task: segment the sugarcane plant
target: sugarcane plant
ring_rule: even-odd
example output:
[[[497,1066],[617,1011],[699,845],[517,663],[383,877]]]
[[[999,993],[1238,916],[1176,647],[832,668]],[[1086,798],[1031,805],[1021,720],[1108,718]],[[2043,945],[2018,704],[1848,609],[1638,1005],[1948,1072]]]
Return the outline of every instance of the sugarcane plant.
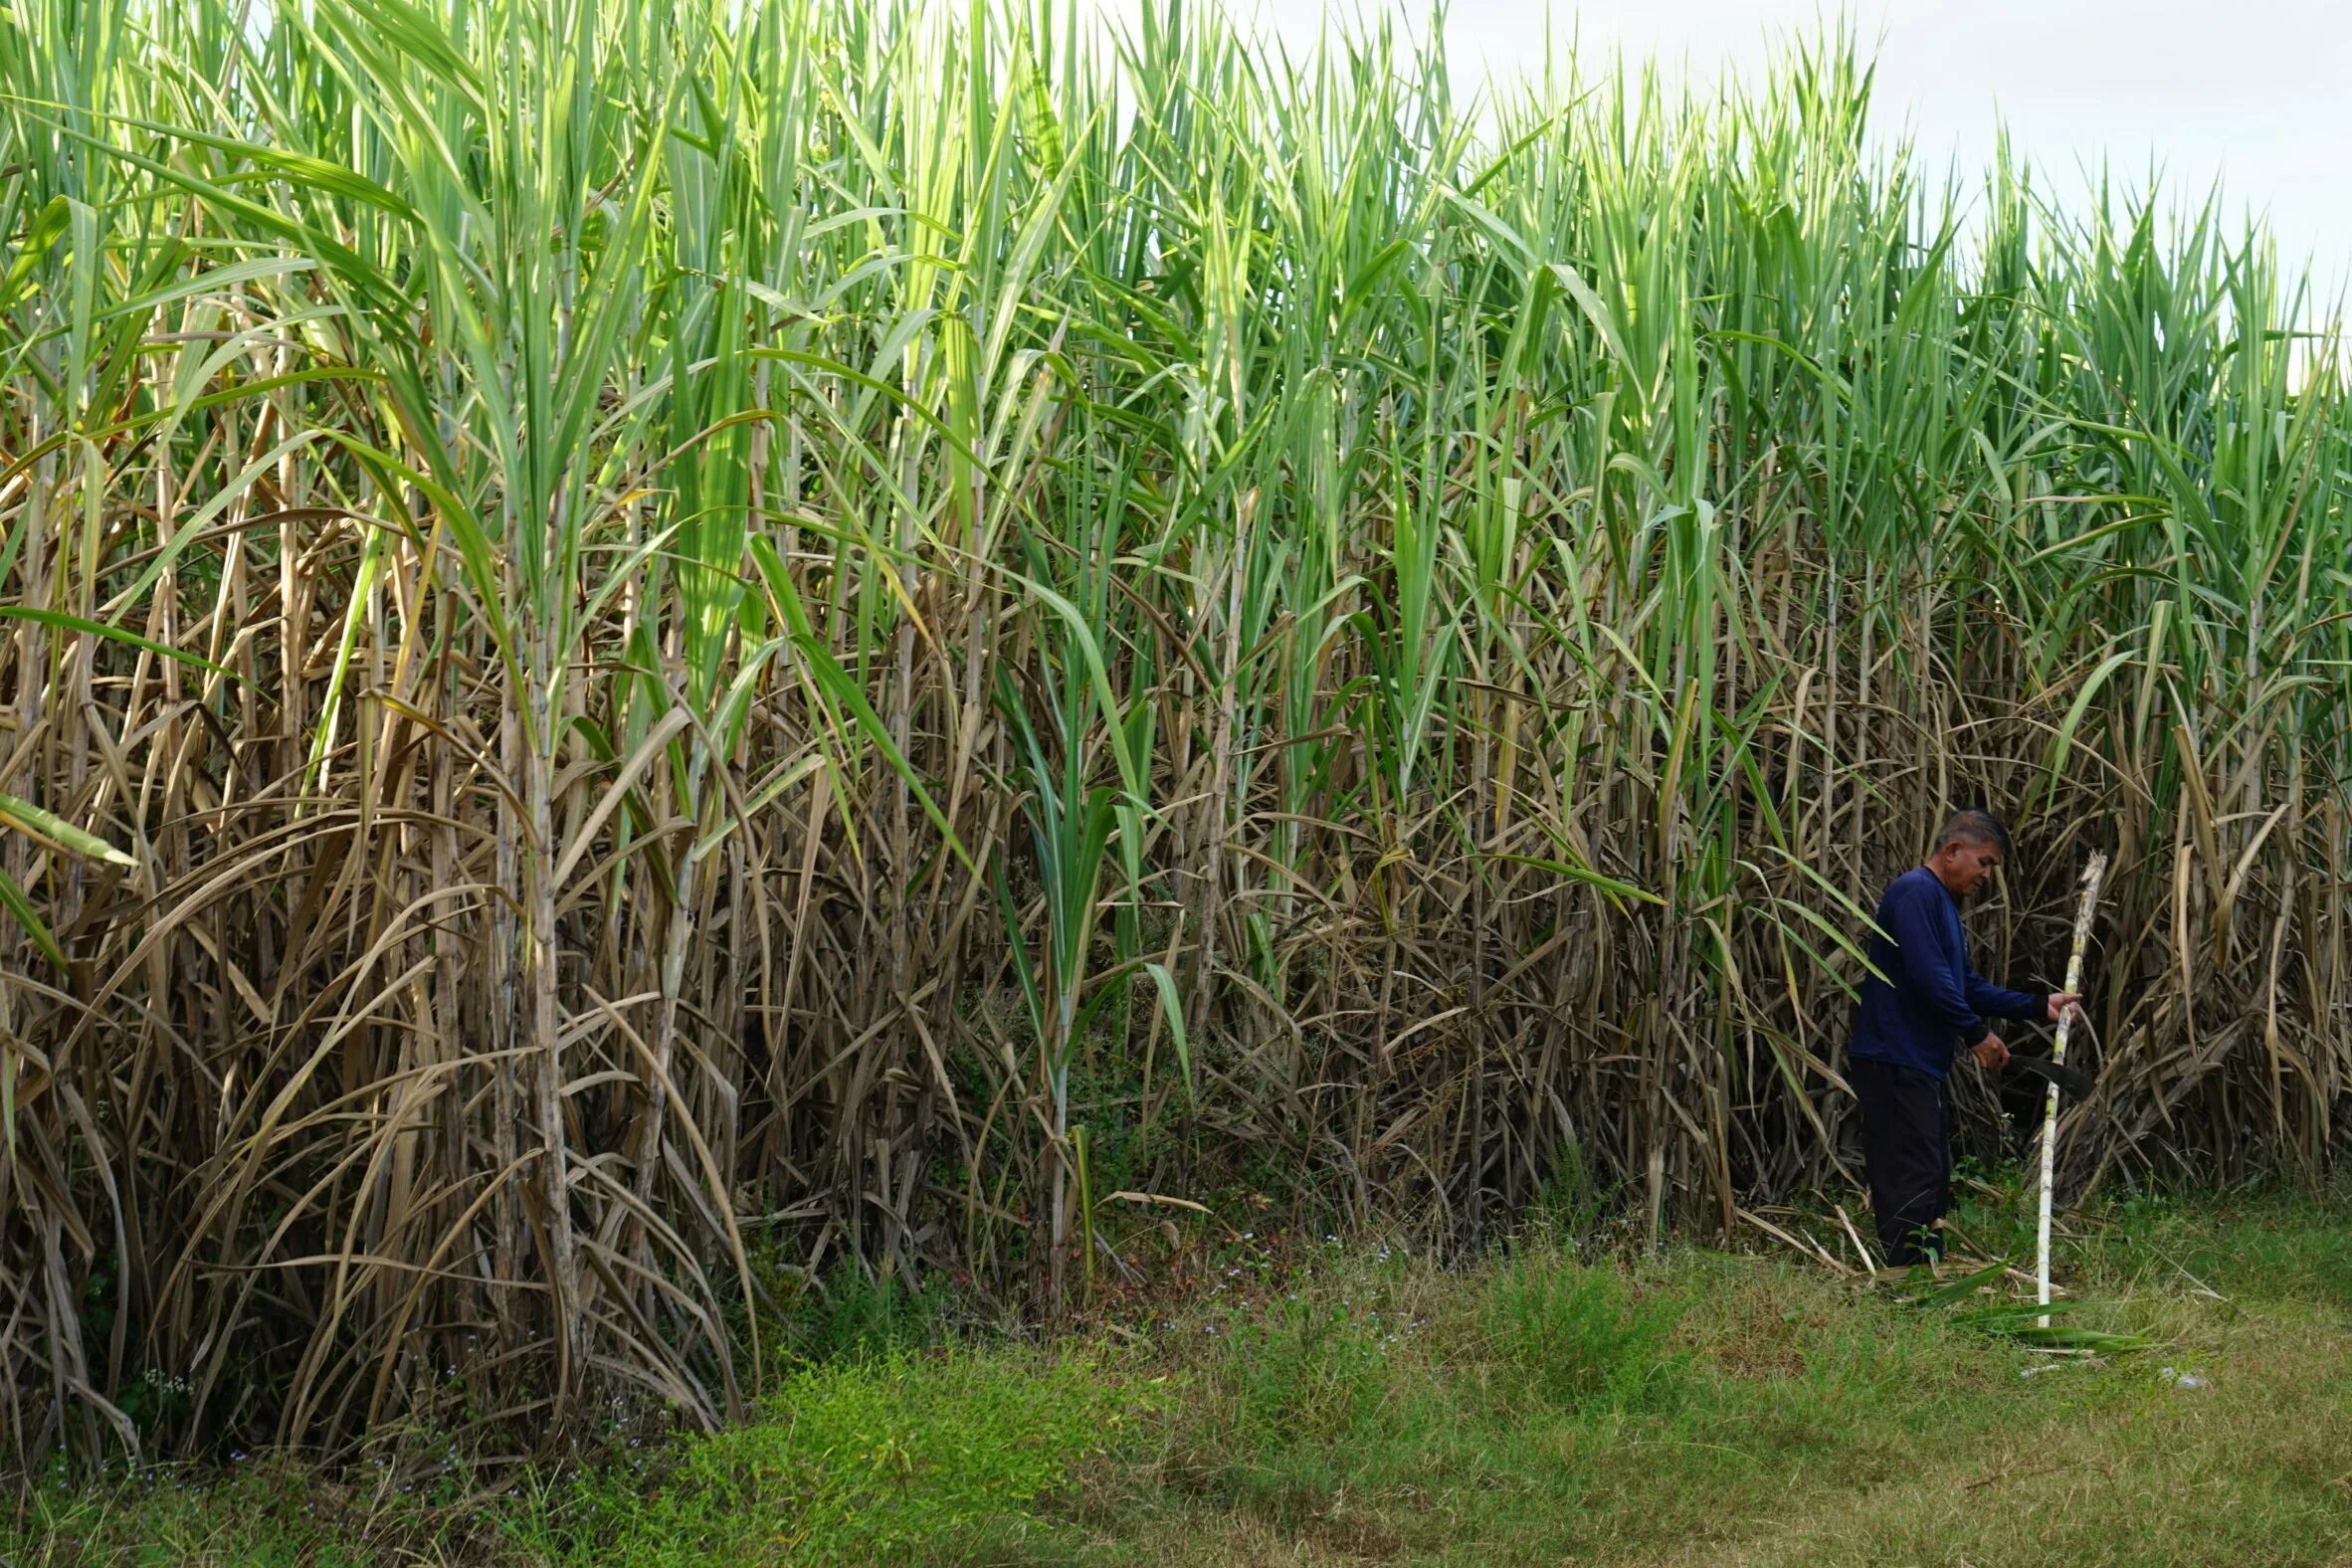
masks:
[[[2352,645],[2352,431],[2333,316],[2260,233],[2117,181],[2062,204],[2011,152],[1945,178],[1873,136],[1867,56],[1834,32],[1704,95],[1561,56],[1476,103],[1456,98],[1441,37],[1374,20],[1283,56],[1203,0],[1148,0],[1123,30],[1028,0],[12,0],[0,20],[0,1085],[14,1093],[0,1165],[0,1445],[17,1461],[283,1441],[340,1454],[404,1426],[496,1447],[587,1441],[614,1420],[715,1424],[745,1404],[772,1303],[811,1272],[959,1270],[993,1302],[1051,1313],[1126,1244],[1123,1224],[1243,1205],[1474,1248],[1569,1164],[1629,1195],[1641,1233],[1738,1231],[1767,1203],[1843,1181],[1841,1036],[1871,893],[1950,807],[2004,808],[2024,851],[1972,936],[1990,969],[2057,973],[2080,851],[2109,848],[2096,1023],[2098,1116],[2061,1116],[2043,1151],[2069,1192],[2140,1173],[2316,1176],[2341,1147]],[[125,1401],[158,1368],[190,1386],[167,1411]]]

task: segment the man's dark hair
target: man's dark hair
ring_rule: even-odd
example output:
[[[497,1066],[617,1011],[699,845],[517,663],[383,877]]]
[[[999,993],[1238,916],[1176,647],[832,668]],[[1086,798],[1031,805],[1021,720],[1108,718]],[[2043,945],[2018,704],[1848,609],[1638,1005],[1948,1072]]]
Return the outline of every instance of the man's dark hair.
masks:
[[[1937,854],[1950,844],[1992,845],[1998,849],[2005,860],[2012,858],[2012,846],[2009,833],[2001,821],[1988,810],[1973,808],[1958,811],[1949,818],[1936,839],[1934,850]]]

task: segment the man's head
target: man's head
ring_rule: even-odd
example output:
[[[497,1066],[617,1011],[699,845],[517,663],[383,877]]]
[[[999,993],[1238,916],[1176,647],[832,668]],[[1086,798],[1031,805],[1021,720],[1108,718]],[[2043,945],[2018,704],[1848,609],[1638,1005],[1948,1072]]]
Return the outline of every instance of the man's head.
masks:
[[[1988,811],[1972,809],[1958,812],[1949,819],[1937,837],[1936,846],[1927,863],[1929,869],[1955,897],[1965,897],[1980,892],[2010,852],[2010,840],[2004,825]]]

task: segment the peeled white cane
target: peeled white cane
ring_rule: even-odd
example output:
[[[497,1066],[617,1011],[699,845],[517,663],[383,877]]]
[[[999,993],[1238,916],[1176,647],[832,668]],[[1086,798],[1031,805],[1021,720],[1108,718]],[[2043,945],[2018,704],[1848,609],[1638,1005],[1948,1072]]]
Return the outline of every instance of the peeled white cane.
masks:
[[[2056,1143],[2059,1093],[2058,1084],[2053,1080],[2047,1089],[2045,1122],[2042,1135],[2037,1254],[2038,1304],[2047,1306],[2051,1298],[2051,1235]],[[2107,858],[2103,852],[2093,854],[2082,876],[2082,889],[2073,931],[2071,951],[2062,991],[2075,995],[2080,989],[2084,954]],[[2075,1011],[2069,1009],[2059,1017],[2052,1059],[2062,1067]],[[2046,1312],[2037,1321],[2046,1328],[2051,1320]]]

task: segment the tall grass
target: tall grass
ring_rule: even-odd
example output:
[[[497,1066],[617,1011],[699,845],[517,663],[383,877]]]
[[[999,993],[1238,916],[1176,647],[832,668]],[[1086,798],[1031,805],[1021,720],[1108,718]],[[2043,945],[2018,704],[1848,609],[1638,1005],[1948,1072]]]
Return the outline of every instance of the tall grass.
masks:
[[[304,7],[15,0],[0,29],[0,575],[3,591],[0,1361],[11,1454],[271,1440],[342,1451],[369,1432],[455,1426],[489,1442],[581,1432],[616,1400],[715,1423],[737,1409],[761,1258],[968,1268],[986,1287],[1058,1299],[1101,1260],[1113,1192],[1191,1198],[1246,1178],[1303,1208],[1474,1239],[1572,1159],[1666,1223],[1732,1227],[1740,1205],[1841,1178],[1838,1050],[1867,900],[1948,807],[1984,801],[2019,817],[2024,854],[1978,933],[1988,968],[2056,973],[2077,850],[2117,852],[2091,987],[2099,1094],[2065,1124],[2071,1178],[2311,1172],[2340,1144],[2352,518],[2337,345],[2288,333],[2312,303],[2263,243],[2120,194],[2060,216],[2013,162],[1952,182],[1866,150],[1867,64],[1832,39],[1704,101],[1632,78],[1527,89],[1483,119],[1451,97],[1438,52],[1373,29],[1295,65],[1268,58],[1216,12],[1167,0],[1118,41],[1045,8],[807,0],[321,0]]]

